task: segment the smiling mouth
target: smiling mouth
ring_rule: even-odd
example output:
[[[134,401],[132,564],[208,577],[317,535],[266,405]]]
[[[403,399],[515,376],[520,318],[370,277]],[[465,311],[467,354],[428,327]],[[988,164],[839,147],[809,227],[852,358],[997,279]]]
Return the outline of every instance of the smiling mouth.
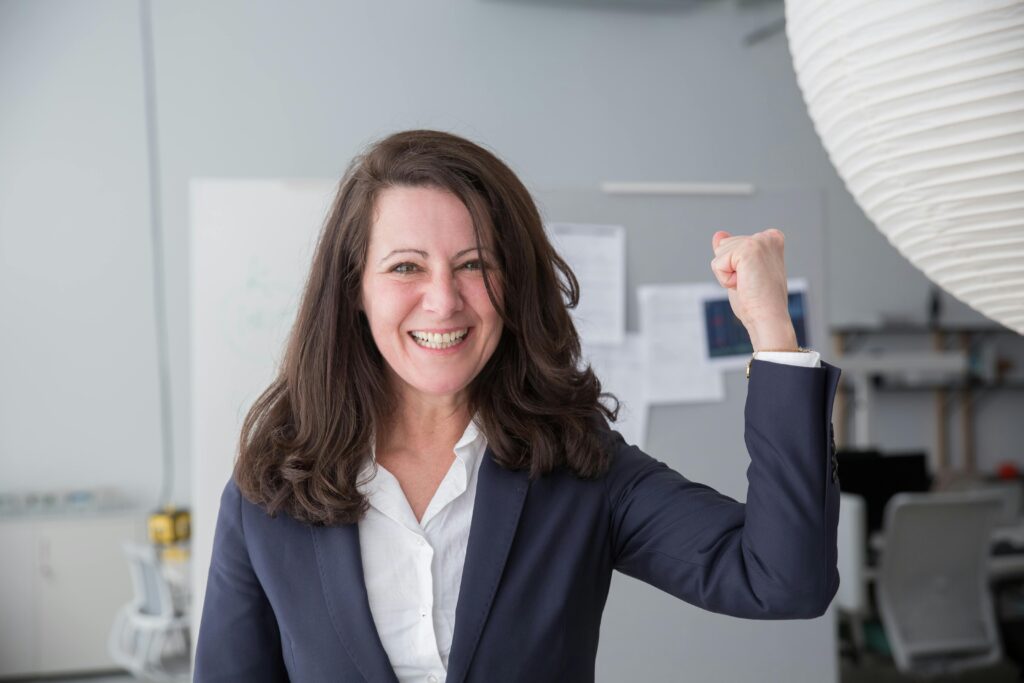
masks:
[[[437,350],[452,348],[461,345],[467,337],[471,328],[462,328],[449,333],[435,333],[414,331],[408,333],[418,346],[425,348]]]

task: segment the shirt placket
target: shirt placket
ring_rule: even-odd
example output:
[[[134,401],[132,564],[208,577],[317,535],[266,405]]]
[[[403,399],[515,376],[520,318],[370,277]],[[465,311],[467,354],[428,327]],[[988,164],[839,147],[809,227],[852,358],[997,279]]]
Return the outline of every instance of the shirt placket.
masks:
[[[457,458],[425,512],[422,524],[417,521],[397,479],[384,468],[380,468],[378,474],[381,478],[369,501],[392,524],[398,527],[404,555],[413,557],[416,570],[416,586],[413,617],[415,625],[413,638],[419,667],[424,672],[427,683],[440,683],[446,679],[446,670],[440,652],[434,617],[435,601],[434,560],[435,552],[424,528],[457,494],[451,495],[451,480],[465,482],[465,468]]]

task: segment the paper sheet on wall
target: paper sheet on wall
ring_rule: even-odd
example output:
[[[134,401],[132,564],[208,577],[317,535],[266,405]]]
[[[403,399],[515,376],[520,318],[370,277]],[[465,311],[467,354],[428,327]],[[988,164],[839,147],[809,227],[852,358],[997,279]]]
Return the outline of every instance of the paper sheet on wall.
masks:
[[[572,315],[581,339],[593,344],[622,344],[625,336],[625,232],[623,226],[567,223],[548,223],[545,228],[555,248],[572,269],[580,284],[580,300]]]
[[[707,362],[705,351],[705,334],[701,302],[705,284],[698,285],[676,284],[643,286],[638,288],[640,330],[646,342],[645,386],[649,404],[720,401],[724,399],[724,385],[720,370]]]
[[[645,450],[648,410],[648,406],[644,382],[646,363],[646,344],[638,333],[626,333],[622,345],[603,345],[583,344],[583,355],[601,381],[602,391],[614,394],[620,403],[619,419],[610,426],[622,434],[626,442]]]

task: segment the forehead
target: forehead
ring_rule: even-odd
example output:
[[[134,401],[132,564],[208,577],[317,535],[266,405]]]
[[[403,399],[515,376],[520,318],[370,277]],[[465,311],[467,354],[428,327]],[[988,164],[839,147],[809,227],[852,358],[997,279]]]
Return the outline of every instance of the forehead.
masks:
[[[461,250],[476,243],[472,216],[467,208],[457,196],[446,190],[434,187],[409,187],[401,186],[388,188],[380,192],[376,199],[370,236],[370,250],[388,249],[398,247],[420,248],[434,244],[438,248],[453,247]],[[482,236],[486,243],[490,242],[488,232],[485,228]]]

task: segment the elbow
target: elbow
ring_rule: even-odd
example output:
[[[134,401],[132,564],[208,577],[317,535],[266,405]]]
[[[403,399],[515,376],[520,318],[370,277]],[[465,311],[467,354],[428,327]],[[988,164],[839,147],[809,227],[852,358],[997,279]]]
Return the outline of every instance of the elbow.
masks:
[[[791,592],[787,595],[777,595],[774,601],[766,605],[771,619],[812,619],[820,617],[826,613],[838,590],[839,582],[838,573],[833,573],[824,590],[796,592]]]
[[[772,617],[776,619],[813,619],[823,616],[827,611],[831,603],[831,597],[825,599],[809,596],[802,596],[782,606],[773,612]]]
[[[839,584],[839,577],[837,572],[833,572],[828,583],[828,587],[817,596],[813,598],[808,596],[800,607],[800,613],[790,618],[805,619],[811,619],[821,617],[826,613],[834,598],[838,590]]]
[[[819,616],[824,614],[831,604],[837,594],[840,582],[840,577],[837,570],[833,570],[830,574],[829,588],[826,591],[822,603]]]

